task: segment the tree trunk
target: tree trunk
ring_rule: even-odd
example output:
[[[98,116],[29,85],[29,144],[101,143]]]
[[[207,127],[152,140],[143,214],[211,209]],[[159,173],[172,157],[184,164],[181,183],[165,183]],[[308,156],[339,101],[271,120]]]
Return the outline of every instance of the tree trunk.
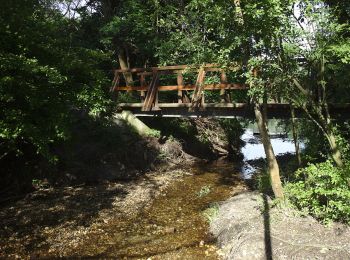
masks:
[[[272,187],[274,194],[276,198],[282,198],[284,197],[282,185],[280,178],[279,169],[278,163],[275,156],[268,133],[266,122],[267,118],[265,109],[265,118],[261,111],[260,106],[255,99],[254,106],[254,110],[259,130],[262,140],[266,156],[268,163],[268,168]],[[240,0],[233,0],[235,8],[235,13],[237,17],[238,23],[244,28],[245,23]],[[249,47],[249,41],[247,40],[243,43],[244,49],[244,63],[248,63],[249,58],[250,54]],[[257,72],[255,69],[253,72],[256,77]]]
[[[332,158],[338,167],[343,167],[342,156],[338,145],[336,141],[335,135],[333,129],[331,119],[329,112],[327,101],[325,99],[325,85],[323,85],[323,99],[321,103],[317,103],[313,101],[313,98],[309,91],[302,86],[296,79],[292,79],[294,84],[301,92],[303,94],[308,98],[309,98],[313,114],[311,113],[306,105],[302,106],[305,112],[308,116],[319,128],[328,140],[329,145],[331,149],[330,153]],[[321,69],[321,72],[325,69]]]
[[[342,159],[341,152],[340,152],[338,144],[337,144],[335,136],[333,132],[329,129],[327,132],[326,136],[330,146],[331,150],[331,154],[332,158],[338,167],[343,167],[344,165]]]
[[[261,111],[260,105],[256,102],[254,104],[254,110],[259,130],[264,148],[268,164],[268,169],[271,181],[272,188],[275,196],[277,198],[283,198],[284,196],[283,191],[282,184],[280,179],[279,168],[273,149],[270,138],[268,134],[267,124],[266,119]]]
[[[296,127],[295,112],[294,108],[291,104],[290,110],[291,109],[292,128],[293,138],[293,139],[295,147],[296,155],[298,163],[298,165],[300,168],[302,164],[300,151],[300,147],[298,139],[298,135]]]
[[[329,111],[329,108],[327,103],[324,104],[324,109],[326,117],[326,125],[327,133],[328,137],[327,138],[329,142],[331,150],[331,155],[334,161],[338,167],[343,167],[342,155],[340,151],[339,146],[336,141],[336,138],[333,131],[332,123]]]
[[[135,116],[132,112],[123,110],[121,114],[115,114],[114,117],[123,119],[124,120],[131,126],[135,129],[138,134],[143,136],[147,136],[152,133],[152,129],[150,128],[144,123]]]
[[[128,61],[123,50],[120,50],[118,53],[118,58],[121,70],[122,69],[129,69]],[[123,73],[125,80],[126,84],[129,86],[133,86],[133,78],[131,73],[129,72],[125,72],[127,73]]]

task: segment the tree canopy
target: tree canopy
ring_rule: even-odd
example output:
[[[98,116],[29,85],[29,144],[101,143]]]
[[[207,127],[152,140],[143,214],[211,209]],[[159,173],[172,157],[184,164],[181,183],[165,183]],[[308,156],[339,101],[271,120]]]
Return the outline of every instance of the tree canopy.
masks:
[[[241,69],[235,75],[236,79],[250,84],[250,91],[243,97],[248,101],[258,102],[268,99],[283,99],[291,105],[304,110],[307,120],[302,122],[306,129],[314,129],[313,136],[304,134],[315,146],[316,156],[313,161],[331,159],[339,168],[346,167],[349,155],[349,138],[348,123],[334,120],[329,114],[329,103],[350,103],[350,26],[350,2],[343,0],[181,0],[13,0],[2,2],[0,13],[0,161],[10,154],[19,155],[25,153],[24,147],[29,146],[43,156],[53,159],[51,148],[56,142],[69,138],[70,128],[70,116],[73,111],[84,111],[94,118],[112,111],[113,103],[108,92],[112,79],[112,69],[164,65],[217,63],[224,67],[232,63],[241,65]],[[133,82],[131,75],[125,74],[125,81]],[[326,156],[321,155],[320,149],[326,147]],[[346,179],[343,169],[338,171]]]

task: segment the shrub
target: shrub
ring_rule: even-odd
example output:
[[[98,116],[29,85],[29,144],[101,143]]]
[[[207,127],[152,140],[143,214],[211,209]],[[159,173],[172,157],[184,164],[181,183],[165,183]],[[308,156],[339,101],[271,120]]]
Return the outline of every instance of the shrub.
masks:
[[[316,164],[310,164],[305,168],[296,171],[295,181],[288,183],[285,187],[285,191],[287,199],[298,208],[305,211],[326,223],[333,221],[339,221],[347,223],[350,223],[350,179],[349,175],[350,171],[350,162],[348,162],[344,168],[335,167],[329,159],[328,161]]]

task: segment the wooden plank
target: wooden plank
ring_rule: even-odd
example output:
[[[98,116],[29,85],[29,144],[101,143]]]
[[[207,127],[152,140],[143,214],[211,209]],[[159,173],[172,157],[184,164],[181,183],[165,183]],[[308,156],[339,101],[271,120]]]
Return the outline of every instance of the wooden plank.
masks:
[[[190,103],[191,101],[188,95],[187,96],[187,91],[183,93],[183,103]]]
[[[176,70],[180,71],[187,70],[194,71],[199,69],[199,66],[193,65],[176,65],[172,66],[163,66],[157,67],[141,68],[123,69],[119,69],[115,70],[115,72],[120,73],[130,72],[131,73],[147,73],[147,72],[151,73],[154,71],[160,71],[158,72],[167,71],[172,71]],[[203,68],[207,71],[222,71],[221,65],[217,64],[206,64],[201,66],[201,68]],[[229,70],[236,70],[242,67],[240,66],[242,65],[234,65],[226,68],[224,69]]]
[[[153,103],[154,103],[158,89],[159,75],[157,71],[155,71],[148,89],[144,104],[143,103],[142,111],[151,111]]]
[[[250,105],[243,103],[205,103],[204,106],[206,108],[244,108]],[[158,104],[160,108],[187,108],[191,107],[191,103],[160,103]],[[118,107],[123,108],[142,108],[143,104],[144,103],[120,103],[119,102]],[[277,107],[281,107],[285,108],[291,106],[288,104],[268,104],[268,107],[272,107],[276,108],[273,106],[277,105]]]
[[[227,76],[225,72],[226,71],[222,71],[220,77],[220,83],[226,85],[227,85]],[[221,103],[225,103],[226,101],[226,93],[225,89],[221,89],[220,92]]]
[[[218,90],[222,89],[231,90],[229,89],[236,90],[242,90],[249,89],[249,86],[245,84],[235,83],[231,84],[211,84],[203,85],[203,89],[206,90]],[[187,85],[180,87],[177,85],[172,85],[170,86],[159,86],[158,89],[160,91],[165,91],[184,90],[195,90],[196,85]],[[145,87],[137,86],[120,86],[115,88],[116,91],[147,91],[148,87],[144,86]]]
[[[192,111],[199,107],[201,103],[201,100],[203,96],[203,85],[205,77],[205,70],[203,66],[198,73],[197,80],[196,79],[195,89],[193,93],[191,102],[191,106],[188,111]]]
[[[183,76],[180,72],[177,76],[178,92],[178,103],[183,103],[183,92],[182,90],[184,86]]]
[[[152,109],[150,110],[154,111],[158,111],[161,110],[159,106],[159,92],[157,91],[155,95],[155,97],[154,101],[152,105]]]
[[[141,87],[146,87],[146,84],[145,77],[146,76],[142,75],[140,77],[140,83]],[[141,101],[142,102],[146,101],[145,100],[145,93],[146,95],[145,91],[141,91],[140,95]]]
[[[198,66],[194,65],[175,65],[173,66],[163,66],[157,67],[141,68],[123,69],[119,69],[115,70],[116,72],[121,73],[129,72],[133,73],[142,72],[163,71],[168,70],[175,70],[194,69],[198,69]],[[220,65],[218,64],[206,64],[201,67],[206,68],[211,68],[220,67]]]

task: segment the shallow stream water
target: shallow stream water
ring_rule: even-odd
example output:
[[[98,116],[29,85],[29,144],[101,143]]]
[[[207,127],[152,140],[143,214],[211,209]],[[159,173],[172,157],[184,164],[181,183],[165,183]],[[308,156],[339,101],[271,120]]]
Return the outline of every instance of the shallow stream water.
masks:
[[[109,216],[109,220],[98,225],[98,230],[83,234],[75,234],[76,243],[73,249],[69,249],[69,253],[62,255],[79,258],[90,257],[99,258],[136,259],[218,259],[216,241],[209,233],[209,222],[218,212],[218,204],[236,194],[247,190],[245,179],[249,178],[255,169],[250,169],[250,172],[246,172],[231,162],[222,160],[208,163],[197,163],[182,177],[170,183],[164,190],[136,214],[125,214],[116,210],[116,215]],[[250,160],[264,157],[264,152],[259,139],[249,128],[241,138],[248,144],[241,150],[244,156],[244,165],[249,167]],[[291,142],[280,139],[273,139],[273,145],[276,153],[294,152],[294,147]],[[45,243],[38,251],[38,256],[53,256],[58,254],[50,252]],[[30,253],[34,249],[27,246],[26,251]],[[31,241],[32,244],[37,246],[37,241]],[[83,239],[77,240],[80,235]],[[90,203],[85,201],[80,203]],[[65,205],[75,205],[69,203]]]
[[[208,233],[209,220],[214,217],[218,210],[218,203],[227,199],[235,194],[247,189],[244,180],[251,177],[255,169],[249,165],[249,160],[264,158],[264,150],[259,138],[253,134],[252,129],[247,129],[242,138],[247,144],[241,149],[244,156],[244,168],[238,171],[231,162],[220,160],[215,162],[198,164],[193,167],[188,176],[179,179],[166,188],[164,192],[156,198],[136,216],[129,218],[119,219],[108,225],[107,232],[114,235],[102,240],[96,237],[94,244],[82,250],[89,255],[96,255],[97,251],[99,257],[108,257],[144,259],[218,259],[217,250],[214,239]],[[294,148],[292,141],[279,138],[273,138],[272,143],[277,155],[288,152],[293,154]]]
[[[242,147],[241,151],[244,157],[243,161],[243,165],[241,170],[242,174],[242,178],[249,179],[253,176],[256,169],[251,165],[249,161],[255,160],[257,159],[266,158],[264,148],[259,135],[254,134],[254,130],[251,128],[247,128],[241,138],[245,143],[244,147]],[[277,133],[275,137],[271,137],[271,143],[274,150],[276,156],[288,153],[293,154],[295,153],[295,146],[293,142],[290,138],[286,137],[281,134]],[[300,145],[301,149],[305,148],[302,142]]]
[[[96,238],[93,244],[83,253],[93,254],[99,251],[98,257],[107,257],[146,259],[217,259],[215,242],[208,233],[208,222],[217,212],[217,203],[245,189],[244,181],[241,180],[239,172],[235,171],[230,163],[222,161],[207,164],[203,163],[195,166],[191,174],[174,182],[160,195],[155,198],[152,203],[136,216],[132,218],[119,219],[113,223],[109,223],[107,232],[115,234],[107,241]]]

